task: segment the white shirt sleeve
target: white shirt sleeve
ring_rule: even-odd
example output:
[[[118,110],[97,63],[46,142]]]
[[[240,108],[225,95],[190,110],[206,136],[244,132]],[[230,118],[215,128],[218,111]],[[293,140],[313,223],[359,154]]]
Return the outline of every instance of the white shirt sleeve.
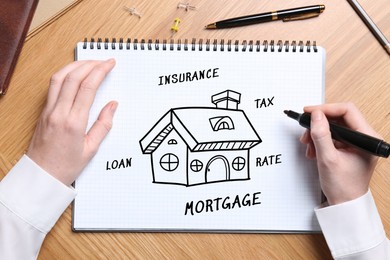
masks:
[[[45,237],[76,195],[75,189],[66,186],[43,170],[25,154],[20,160],[3,179],[0,183],[0,259],[36,259],[43,241]]]
[[[332,255],[334,259],[372,260],[390,259],[390,243],[386,236],[383,226],[370,190],[366,194],[361,197],[351,201],[336,205],[326,207],[314,210]]]

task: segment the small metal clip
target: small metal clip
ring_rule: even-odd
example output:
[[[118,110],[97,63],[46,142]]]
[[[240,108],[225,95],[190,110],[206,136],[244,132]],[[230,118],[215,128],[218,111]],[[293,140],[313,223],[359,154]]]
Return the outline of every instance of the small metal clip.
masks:
[[[179,28],[180,20],[179,18],[175,18],[173,26],[171,27],[171,31],[174,33],[178,32]]]
[[[179,2],[179,5],[178,3],[177,8],[182,8],[186,10],[186,11],[191,10],[196,10],[196,7],[191,5],[188,3],[183,3]]]
[[[140,18],[141,18],[141,14],[133,7],[134,8],[129,8],[125,6],[124,5],[124,9],[130,13],[131,15],[138,16]]]
[[[171,28],[171,33],[172,31],[171,38],[175,35],[174,34],[178,32],[179,28],[180,20],[179,18],[175,18],[174,23]]]

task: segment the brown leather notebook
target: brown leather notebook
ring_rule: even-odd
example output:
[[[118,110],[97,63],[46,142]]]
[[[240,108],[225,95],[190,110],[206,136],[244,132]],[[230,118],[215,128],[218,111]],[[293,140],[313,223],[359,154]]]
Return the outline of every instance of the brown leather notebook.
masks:
[[[21,50],[38,2],[38,0],[0,0],[0,94],[5,94],[7,89],[19,55]]]

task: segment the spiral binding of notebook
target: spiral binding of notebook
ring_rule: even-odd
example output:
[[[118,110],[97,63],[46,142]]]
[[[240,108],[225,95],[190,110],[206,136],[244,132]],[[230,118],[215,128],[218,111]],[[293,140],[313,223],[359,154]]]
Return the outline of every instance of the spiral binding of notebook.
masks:
[[[231,40],[226,41],[222,39],[219,41],[215,39],[212,43],[210,39],[205,40],[201,39],[193,39],[190,43],[187,38],[183,41],[179,39],[175,42],[175,40],[164,40],[161,42],[157,38],[157,40],[133,39],[128,38],[125,40],[121,37],[118,42],[116,38],[109,39],[105,38],[103,41],[102,38],[98,38],[96,42],[92,37],[89,42],[85,37],[83,48],[86,49],[117,49],[115,48],[130,50],[128,49],[139,50],[161,50],[165,51],[168,50],[201,51],[205,50],[206,51],[232,51],[239,52],[237,51],[262,52],[305,52],[318,51],[316,41],[310,42],[312,41],[291,41],[293,42],[280,40],[276,42],[273,40],[265,40],[261,43],[260,39],[256,41],[250,40],[251,41],[244,40],[240,43],[239,39],[234,41]]]

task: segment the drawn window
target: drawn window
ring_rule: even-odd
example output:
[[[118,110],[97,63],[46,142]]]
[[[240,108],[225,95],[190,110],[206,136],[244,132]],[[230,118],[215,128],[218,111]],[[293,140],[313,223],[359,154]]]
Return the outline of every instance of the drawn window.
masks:
[[[175,139],[171,139],[168,141],[168,145],[173,145],[177,144],[177,141]]]
[[[190,165],[191,170],[195,172],[197,172],[201,171],[203,167],[203,163],[199,160],[196,159],[192,161]]]
[[[240,171],[244,169],[246,162],[244,158],[242,157],[237,157],[233,160],[232,165],[233,169],[237,171]]]
[[[233,130],[234,128],[234,124],[232,120],[229,116],[221,116],[219,117],[210,118],[209,120],[211,125],[214,131],[225,130]]]
[[[168,153],[161,157],[160,161],[160,165],[164,170],[169,171],[175,171],[179,164],[179,160],[177,156],[171,153]]]

